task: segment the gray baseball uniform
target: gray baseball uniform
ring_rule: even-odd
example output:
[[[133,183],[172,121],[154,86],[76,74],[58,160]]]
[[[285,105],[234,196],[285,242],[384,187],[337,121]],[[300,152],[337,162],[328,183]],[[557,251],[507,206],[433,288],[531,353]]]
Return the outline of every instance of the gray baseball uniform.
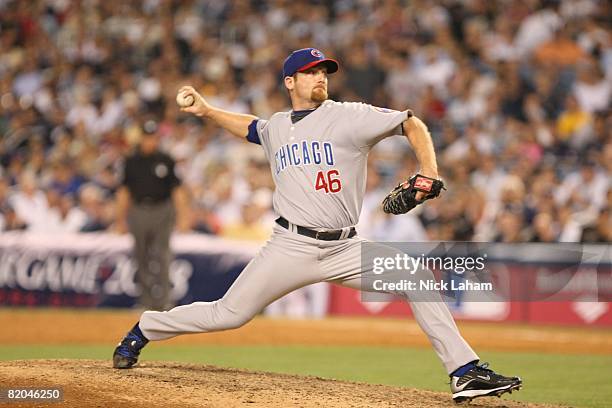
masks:
[[[221,299],[213,302],[199,302],[178,307],[166,312],[145,311],[140,320],[140,329],[149,340],[161,340],[187,333],[209,332],[240,327],[251,319],[271,302],[296,289],[316,282],[327,281],[360,290],[361,274],[370,272],[361,266],[361,244],[368,241],[357,236],[347,238],[350,227],[357,224],[365,190],[367,156],[372,146],[385,137],[394,134],[401,134],[401,124],[407,117],[406,112],[388,110],[361,103],[341,103],[328,100],[307,116],[293,124],[290,112],[275,113],[268,121],[258,120],[251,125],[247,140],[261,144],[269,161],[276,186],[273,202],[275,211],[289,222],[289,229],[276,225],[272,237],[249,264]],[[410,302],[417,321],[427,335],[448,373],[478,357],[461,336],[446,305],[440,299],[436,302]],[[320,230],[343,230],[342,239],[331,241],[318,240],[297,233],[297,226]],[[376,249],[378,256],[394,256],[396,252],[383,245]],[[407,292],[392,292],[410,301],[413,295]],[[422,278],[434,277],[429,270],[421,270]]]

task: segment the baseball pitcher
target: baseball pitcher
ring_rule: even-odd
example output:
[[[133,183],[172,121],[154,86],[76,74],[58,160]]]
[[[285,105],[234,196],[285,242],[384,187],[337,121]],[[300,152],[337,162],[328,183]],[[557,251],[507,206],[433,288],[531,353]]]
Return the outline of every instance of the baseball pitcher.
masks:
[[[438,175],[436,159],[430,135],[425,124],[410,111],[394,111],[360,103],[338,102],[327,99],[328,76],[340,68],[335,60],[327,58],[316,48],[295,50],[286,58],[283,68],[284,84],[290,95],[292,111],[275,113],[268,121],[251,115],[228,112],[212,106],[190,86],[181,87],[177,99],[183,111],[212,120],[234,135],[261,146],[268,160],[276,187],[272,204],[278,216],[272,237],[247,266],[222,298],[213,302],[196,302],[163,312],[146,311],[113,352],[114,368],[130,368],[136,363],[141,350],[148,342],[167,339],[183,334],[209,332],[238,328],[249,321],[271,302],[300,287],[323,281],[359,289],[362,275],[370,272],[361,265],[361,244],[367,241],[359,237],[354,227],[358,222],[365,190],[367,156],[370,150],[380,140],[391,135],[404,134],[408,139],[420,164],[420,173],[395,188],[383,201],[384,212],[402,214],[422,203],[439,195],[444,186]],[[426,334],[450,377],[453,399],[458,402],[489,395],[500,395],[520,388],[522,382],[519,377],[505,377],[489,369],[486,363],[478,364],[479,358],[462,337],[448,309],[441,298],[436,301],[412,301],[410,292],[390,292],[409,301],[417,321]],[[426,269],[418,272],[425,278],[434,276]],[[381,245],[381,254],[389,249]]]

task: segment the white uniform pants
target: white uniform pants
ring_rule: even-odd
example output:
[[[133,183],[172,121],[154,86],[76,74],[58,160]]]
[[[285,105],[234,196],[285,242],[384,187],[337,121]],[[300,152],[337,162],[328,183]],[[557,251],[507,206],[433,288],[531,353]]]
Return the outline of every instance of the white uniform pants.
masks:
[[[247,266],[222,298],[213,302],[199,302],[177,307],[165,312],[147,311],[142,314],[139,327],[149,340],[163,340],[183,334],[209,332],[238,328],[248,322],[266,306],[275,300],[296,289],[316,282],[327,281],[360,290],[361,260],[361,244],[367,240],[357,237],[335,241],[320,241],[291,232],[277,225],[271,238]],[[439,301],[416,301],[410,303],[417,322],[426,334],[448,373],[469,362],[479,358],[462,337],[447,307],[440,297]],[[392,292],[410,301],[411,294],[404,292]],[[381,245],[380,251],[384,252],[386,247]]]

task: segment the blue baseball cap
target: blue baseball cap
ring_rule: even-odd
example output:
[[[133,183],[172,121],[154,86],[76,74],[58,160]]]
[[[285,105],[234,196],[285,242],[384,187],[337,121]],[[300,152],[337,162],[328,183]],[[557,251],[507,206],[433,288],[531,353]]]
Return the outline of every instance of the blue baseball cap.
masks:
[[[320,64],[324,64],[327,68],[327,73],[330,74],[335,72],[338,70],[339,66],[338,62],[332,59],[326,58],[322,52],[315,48],[305,48],[294,51],[285,59],[283,67],[283,77],[292,76],[297,72],[301,72]]]

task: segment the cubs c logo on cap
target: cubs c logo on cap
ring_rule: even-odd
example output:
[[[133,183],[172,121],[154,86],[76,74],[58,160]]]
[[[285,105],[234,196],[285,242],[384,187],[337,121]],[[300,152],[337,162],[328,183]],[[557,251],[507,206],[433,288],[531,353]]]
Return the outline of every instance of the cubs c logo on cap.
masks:
[[[328,75],[338,70],[338,65],[337,61],[325,57],[321,51],[315,48],[303,48],[292,52],[285,60],[283,66],[283,77],[291,76],[298,72],[303,71],[320,64],[326,66]]]

